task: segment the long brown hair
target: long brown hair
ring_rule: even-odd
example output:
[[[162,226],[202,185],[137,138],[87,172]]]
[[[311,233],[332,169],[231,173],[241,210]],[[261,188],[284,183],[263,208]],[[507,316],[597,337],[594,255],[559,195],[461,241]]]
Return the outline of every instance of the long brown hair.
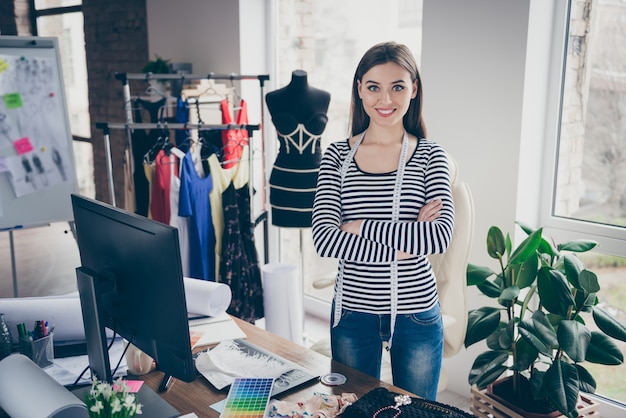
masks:
[[[364,75],[374,66],[391,62],[396,63],[409,72],[412,82],[417,82],[417,94],[415,98],[411,100],[408,110],[403,119],[404,128],[409,133],[414,135],[418,138],[426,138],[426,128],[422,116],[422,88],[421,79],[414,56],[407,46],[393,42],[385,42],[374,45],[366,52],[361,59],[356,69],[353,81],[351,107],[351,123],[350,128],[353,136],[362,132],[369,126],[370,118],[364,110],[361,99],[358,94],[358,84]]]

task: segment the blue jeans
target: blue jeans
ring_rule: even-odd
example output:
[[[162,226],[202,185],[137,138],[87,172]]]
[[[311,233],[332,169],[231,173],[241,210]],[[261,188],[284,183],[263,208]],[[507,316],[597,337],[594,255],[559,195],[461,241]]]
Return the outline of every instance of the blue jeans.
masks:
[[[393,384],[414,394],[435,401],[440,374],[443,352],[443,325],[439,303],[428,311],[412,314],[397,314],[393,339],[390,352],[393,380]],[[340,323],[335,327],[331,327],[331,347],[333,359],[379,379],[381,370],[382,343],[390,338],[390,315],[370,314],[342,309]],[[331,308],[331,325],[334,320]]]

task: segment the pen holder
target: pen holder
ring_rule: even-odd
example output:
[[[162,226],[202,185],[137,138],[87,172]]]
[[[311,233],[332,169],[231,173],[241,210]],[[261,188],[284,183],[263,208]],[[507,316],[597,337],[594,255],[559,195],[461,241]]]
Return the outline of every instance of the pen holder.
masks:
[[[28,357],[41,368],[47,367],[53,364],[54,359],[53,338],[53,333],[46,336],[32,341],[23,339],[20,342],[20,352]]]

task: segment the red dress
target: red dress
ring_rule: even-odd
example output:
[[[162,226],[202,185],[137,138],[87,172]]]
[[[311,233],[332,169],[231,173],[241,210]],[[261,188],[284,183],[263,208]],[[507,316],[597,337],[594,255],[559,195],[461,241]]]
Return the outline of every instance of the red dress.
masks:
[[[248,131],[244,129],[227,129],[222,131],[223,159],[223,168],[230,168],[238,162],[241,156],[243,147],[248,144]],[[237,114],[236,121],[234,123],[230,113],[228,100],[224,99],[221,103],[222,121],[223,124],[235,124],[239,125],[248,124],[247,103],[242,99],[240,102],[240,108]]]

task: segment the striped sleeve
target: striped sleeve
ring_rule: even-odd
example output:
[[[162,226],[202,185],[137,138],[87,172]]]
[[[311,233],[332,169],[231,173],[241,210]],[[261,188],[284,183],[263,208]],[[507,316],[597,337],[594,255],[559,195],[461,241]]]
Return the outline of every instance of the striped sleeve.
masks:
[[[389,263],[395,259],[396,251],[391,247],[351,233],[343,231],[339,228],[343,224],[341,204],[341,167],[343,160],[347,157],[347,152],[341,152],[336,142],[327,148],[322,158],[318,175],[317,186],[313,207],[312,218],[312,236],[315,248],[320,256],[341,259],[348,261],[375,263]]]
[[[414,255],[420,255],[439,254],[445,252],[449,245],[453,233],[454,223],[454,207],[452,198],[449,169],[447,157],[443,149],[437,145],[433,145],[426,165],[425,180],[425,190],[426,201],[442,199],[443,207],[440,217],[432,222],[395,222],[366,219],[362,222],[360,235],[364,238],[391,248]]]

